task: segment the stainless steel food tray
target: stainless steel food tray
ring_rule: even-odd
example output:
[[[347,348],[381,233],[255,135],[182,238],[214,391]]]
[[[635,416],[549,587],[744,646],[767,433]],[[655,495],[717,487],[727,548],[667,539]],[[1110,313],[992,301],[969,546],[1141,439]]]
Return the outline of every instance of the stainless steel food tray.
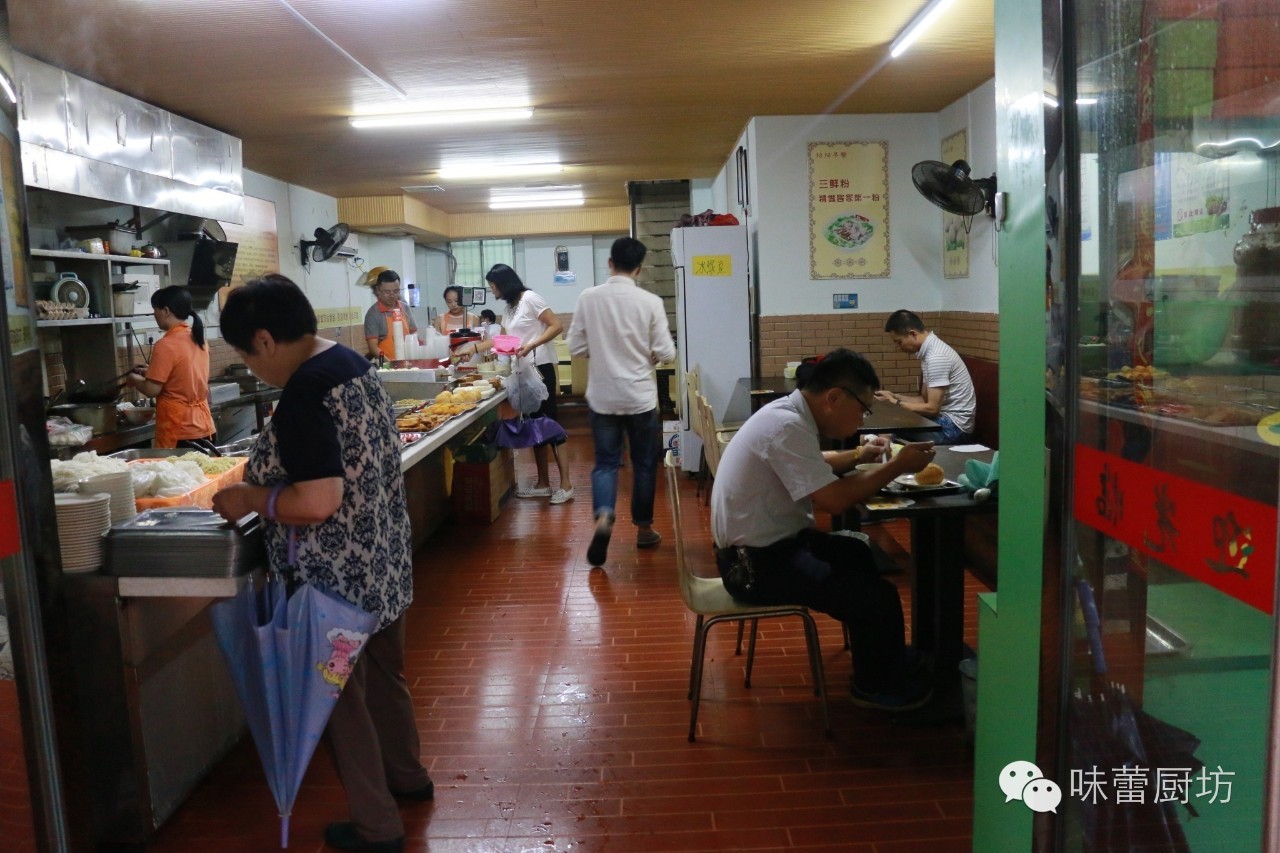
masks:
[[[253,513],[232,525],[210,510],[191,507],[172,507],[146,510],[131,519],[112,526],[104,536],[104,574],[116,576],[164,577],[236,577],[267,563],[260,519]]]
[[[127,462],[145,459],[159,459],[183,455],[192,452],[192,448],[140,448],[119,451],[108,454],[108,458],[120,459]]]
[[[1172,629],[1154,617],[1148,615],[1146,620],[1145,653],[1149,656],[1160,656],[1176,654],[1185,651],[1190,648],[1190,643]]]

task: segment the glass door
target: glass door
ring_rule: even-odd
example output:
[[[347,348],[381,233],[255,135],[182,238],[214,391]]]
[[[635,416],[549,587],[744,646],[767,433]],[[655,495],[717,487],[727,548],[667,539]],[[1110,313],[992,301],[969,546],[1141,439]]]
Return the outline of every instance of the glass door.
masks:
[[[1280,70],[1280,5],[1271,0],[1078,0],[1067,5],[1064,105],[1075,150],[1065,183],[1078,189],[1078,233],[1072,232],[1068,356],[1050,367],[1048,383],[1068,410],[1072,454],[1061,594],[1067,622],[1061,715],[1059,846],[1068,850],[1262,850],[1272,688],[1280,421]]]

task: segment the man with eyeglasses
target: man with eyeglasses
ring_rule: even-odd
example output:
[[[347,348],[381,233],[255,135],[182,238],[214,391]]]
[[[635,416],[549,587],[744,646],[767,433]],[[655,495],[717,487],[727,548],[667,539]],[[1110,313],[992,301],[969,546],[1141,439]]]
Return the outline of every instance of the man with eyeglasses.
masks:
[[[866,357],[842,347],[811,364],[792,393],[761,408],[733,436],[723,453],[711,496],[711,525],[718,566],[727,589],[737,599],[755,605],[800,604],[835,617],[849,626],[854,664],[852,693],[855,705],[898,712],[921,706],[929,697],[929,687],[909,673],[914,664],[905,647],[903,610],[896,587],[879,574],[871,551],[864,538],[820,532],[815,526],[815,512],[839,514],[872,497],[896,477],[921,470],[935,457],[932,442],[909,443],[887,462],[872,470],[856,470],[857,464],[878,461],[884,449],[878,442],[843,451],[823,451],[820,438],[843,440],[857,433],[881,383]]]
[[[407,303],[401,299],[400,277],[396,272],[384,267],[378,267],[369,271],[372,278],[371,288],[377,300],[364,316],[364,329],[368,359],[375,360],[382,356],[388,359],[394,359],[394,337],[389,327],[397,318],[405,324],[405,335],[417,333],[417,326]]]

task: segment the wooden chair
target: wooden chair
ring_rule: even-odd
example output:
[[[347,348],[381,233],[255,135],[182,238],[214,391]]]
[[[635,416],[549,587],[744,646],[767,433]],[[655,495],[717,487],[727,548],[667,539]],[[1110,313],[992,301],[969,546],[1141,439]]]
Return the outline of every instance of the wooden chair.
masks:
[[[668,490],[673,518],[673,538],[681,593],[686,606],[696,617],[688,698],[692,701],[688,741],[695,742],[707,637],[712,626],[724,622],[738,622],[740,629],[749,620],[751,629],[747,655],[745,685],[749,688],[754,658],[758,621],[767,618],[800,617],[803,621],[815,695],[820,697],[825,735],[832,736],[826,697],[825,676],[816,626],[806,607],[796,605],[759,606],[740,603],[729,594],[720,578],[703,578],[692,573],[685,558],[680,499],[678,468],[668,452],[666,459]]]

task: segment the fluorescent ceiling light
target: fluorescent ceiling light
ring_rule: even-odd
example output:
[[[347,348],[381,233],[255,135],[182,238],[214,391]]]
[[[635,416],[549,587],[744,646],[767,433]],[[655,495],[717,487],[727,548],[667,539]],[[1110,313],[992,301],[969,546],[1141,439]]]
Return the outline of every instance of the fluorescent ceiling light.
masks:
[[[492,162],[479,162],[475,163],[443,167],[436,172],[441,179],[450,180],[463,180],[496,177],[529,176],[561,173],[564,167],[559,163],[542,163],[504,164]]]
[[[585,200],[580,185],[559,185],[546,187],[496,188],[490,192],[490,208],[497,210],[535,207],[580,206]]]
[[[0,87],[2,87],[5,95],[13,104],[17,104],[18,100],[12,84],[7,75],[0,71]]]
[[[491,201],[489,207],[493,210],[503,210],[529,208],[582,206],[586,200],[581,196],[575,198],[557,199],[550,198],[539,200],[511,201]]]
[[[1080,106],[1092,105],[1096,105],[1099,100],[1095,97],[1081,97],[1076,99],[1076,104]]]
[[[1042,97],[1044,104],[1052,109],[1055,109],[1059,107],[1059,102],[1055,98],[1045,93]]]
[[[931,27],[952,4],[955,0],[931,0],[927,6],[918,14],[892,44],[890,54],[891,58],[897,58],[903,53],[926,31]]]
[[[364,129],[375,128],[404,127],[508,121],[527,119],[533,115],[533,108],[521,108],[517,109],[485,109],[440,111],[359,117],[353,117],[349,119],[351,126]]]

